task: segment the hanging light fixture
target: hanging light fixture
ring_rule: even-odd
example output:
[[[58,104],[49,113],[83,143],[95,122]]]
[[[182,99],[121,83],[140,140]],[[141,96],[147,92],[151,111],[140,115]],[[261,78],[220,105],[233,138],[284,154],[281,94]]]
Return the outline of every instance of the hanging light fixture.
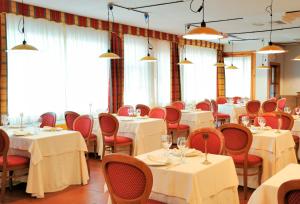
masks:
[[[150,45],[149,34],[149,25],[150,17],[148,13],[146,13],[144,14],[145,20],[145,21],[147,24],[147,29],[148,33],[147,38],[147,44],[148,52],[146,56],[140,59],[140,61],[145,62],[156,62],[157,60],[156,58],[150,55],[150,50],[154,49],[153,48],[151,44]]]
[[[182,66],[186,65],[190,65],[193,64],[191,61],[186,58],[186,48],[185,41],[184,39],[183,50],[183,58],[184,56],[183,60],[182,60],[177,64],[180,65],[184,65]],[[186,33],[186,32],[188,25],[186,25],[185,28],[185,35]]]
[[[109,16],[110,18],[110,10],[112,13],[113,5],[112,3],[109,3],[107,7],[108,11],[107,9],[108,21],[107,20],[108,24],[108,47],[112,46],[111,45],[111,37],[112,31],[110,29],[110,21]],[[116,54],[112,52],[111,51],[110,47],[107,52],[100,55],[99,57],[105,59],[120,59],[119,55]],[[114,24],[114,20],[113,18],[113,22]]]
[[[299,55],[292,60],[296,61],[300,61],[300,55]]]
[[[231,65],[226,67],[226,69],[231,69],[232,70],[239,69],[237,67],[233,65],[233,42],[228,41],[230,42],[228,43],[232,45],[231,59]]]
[[[212,28],[206,27],[205,18],[205,13],[204,0],[202,2],[202,6],[196,11],[193,10],[191,6],[194,0],[192,0],[190,4],[190,8],[192,12],[197,13],[201,12],[202,9],[202,11],[203,17],[201,25],[201,27],[198,27],[193,29],[183,36],[183,37],[187,39],[202,40],[211,40],[223,38],[223,37],[222,33],[221,33],[216,30]]]
[[[273,23],[273,0],[271,0],[271,5],[266,8],[266,10],[270,15],[271,22],[270,23],[271,28],[270,31],[270,40],[267,46],[262,47],[257,53],[262,54],[278,54],[286,52],[282,47],[275,45],[272,43],[272,39]]]
[[[39,50],[35,47],[31,45],[27,44],[27,42],[25,38],[25,22],[24,11],[24,7],[23,9],[24,5],[23,0],[22,1],[22,18],[19,20],[22,21],[22,28],[21,30],[18,28],[21,34],[22,32],[23,36],[23,40],[22,44],[17,45],[11,48],[12,51],[37,51]],[[20,23],[19,24],[20,26]]]
[[[214,64],[214,66],[219,67],[225,67],[226,66],[223,61],[222,63],[220,58],[219,60],[218,58],[218,62]],[[219,48],[221,44],[220,43],[220,38],[219,41]]]

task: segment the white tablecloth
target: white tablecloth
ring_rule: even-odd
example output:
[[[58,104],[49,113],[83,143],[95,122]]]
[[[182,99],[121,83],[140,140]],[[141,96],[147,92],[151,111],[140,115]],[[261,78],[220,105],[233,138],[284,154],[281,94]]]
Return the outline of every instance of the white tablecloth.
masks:
[[[184,110],[183,109],[180,123],[189,125],[190,127],[190,132],[192,132],[197,129],[204,127],[214,127],[214,119],[213,115],[211,111],[190,111]]]
[[[293,116],[295,117],[293,129],[292,128],[293,135],[299,136],[300,138],[300,118],[297,116]],[[300,147],[298,150],[298,158],[300,158]]]
[[[228,114],[230,115],[230,122],[233,123],[238,123],[239,116],[243,114],[247,114],[246,108],[245,105],[237,104],[232,104],[226,103],[228,104],[219,104],[218,107],[218,112]]]
[[[119,124],[119,128],[118,135],[129,137],[133,139],[134,143],[134,155],[137,155],[153,151],[161,148],[161,135],[167,134],[167,130],[165,121],[161,119],[147,118],[134,118],[130,117],[118,116]],[[99,121],[95,119],[94,124],[93,133],[97,135],[98,147],[98,153],[101,157],[102,153],[103,145],[101,130],[99,126]]]
[[[70,185],[79,184],[87,184],[89,179],[85,154],[87,150],[86,143],[79,132],[71,131],[63,131],[47,132],[42,130],[37,132],[33,135],[25,136],[13,136],[13,130],[11,129],[6,130],[10,136],[10,154],[15,154],[30,157],[30,164],[27,182],[26,192],[31,194],[36,197],[43,198],[45,192],[53,192],[62,190]]]
[[[299,175],[300,169],[300,165],[296,164],[290,164],[287,166],[275,175],[263,183],[260,187],[256,189],[250,198],[248,202],[248,204],[274,204],[278,203],[277,198],[277,196],[278,190],[281,184],[287,181],[296,179],[300,179],[300,173]]]
[[[203,165],[202,162],[205,159],[201,156],[185,158],[185,163],[181,164],[172,164],[162,167],[150,167],[153,175],[153,184],[152,191],[150,198],[164,202],[173,204],[180,203],[198,204],[213,203],[228,203],[232,204],[239,203],[238,192],[237,193],[238,181],[233,161],[231,157],[220,155],[216,155],[208,154],[208,160],[213,163],[209,165]],[[150,153],[137,156],[137,158],[146,161],[148,154],[159,155],[163,155],[163,150],[158,150]]]
[[[291,163],[297,163],[296,155],[294,149],[295,144],[290,130],[281,130],[280,133],[276,133],[276,130],[259,130],[257,134],[253,134],[253,140],[252,145],[250,149],[250,154],[258,155],[258,156],[262,157],[263,161],[263,165],[262,182],[263,182],[275,174],[282,169],[287,165]],[[248,186],[254,188],[258,186],[257,176],[248,177]],[[242,185],[242,177],[239,177],[240,183]]]

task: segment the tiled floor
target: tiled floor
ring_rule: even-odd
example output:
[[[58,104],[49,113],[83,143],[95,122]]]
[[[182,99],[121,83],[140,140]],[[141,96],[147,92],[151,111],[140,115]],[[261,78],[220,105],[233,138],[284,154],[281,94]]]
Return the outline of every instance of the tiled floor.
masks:
[[[108,193],[104,193],[104,178],[102,174],[101,167],[101,163],[99,160],[95,160],[91,159],[90,164],[91,178],[89,184],[84,186],[72,186],[62,191],[53,193],[47,193],[43,199],[39,199],[33,198],[28,194],[25,193],[26,184],[20,184],[14,188],[13,192],[8,192],[7,191],[4,204],[66,204],[102,204],[107,203]],[[243,196],[242,189],[243,188],[239,189],[239,195],[241,199]],[[240,200],[240,204],[247,204],[247,201]],[[248,196],[253,192],[251,191]]]

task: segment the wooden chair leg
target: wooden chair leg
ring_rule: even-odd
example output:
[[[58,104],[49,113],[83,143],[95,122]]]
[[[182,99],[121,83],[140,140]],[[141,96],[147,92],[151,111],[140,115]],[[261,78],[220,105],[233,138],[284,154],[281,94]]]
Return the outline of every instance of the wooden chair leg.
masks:
[[[101,154],[101,159],[102,161],[105,155],[105,148],[106,148],[105,144],[103,144],[102,155]]]
[[[14,171],[9,171],[9,191],[12,192],[13,188],[13,182],[12,178],[14,173]]]
[[[130,147],[130,156],[133,156],[133,144],[131,144]]]
[[[7,172],[6,167],[3,167],[2,172],[1,178],[2,176],[1,185],[1,201],[4,201],[5,192],[6,188]]]
[[[262,166],[259,166],[258,179],[258,184],[260,187],[261,183],[262,171]]]
[[[243,187],[244,193],[244,200],[247,200],[247,196],[248,184],[247,186],[248,180],[248,173],[247,168],[244,168],[243,177],[243,181],[244,189]]]
[[[98,140],[94,141],[94,157],[97,158],[97,141]]]

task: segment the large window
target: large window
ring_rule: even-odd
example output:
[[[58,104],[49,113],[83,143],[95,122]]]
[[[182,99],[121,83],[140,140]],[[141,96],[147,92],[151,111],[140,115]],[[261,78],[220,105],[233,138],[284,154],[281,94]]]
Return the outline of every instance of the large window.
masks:
[[[108,105],[108,62],[98,58],[99,54],[107,50],[107,33],[98,31],[91,29],[74,26],[68,26],[43,20],[37,20],[26,17],[26,36],[27,42],[37,47],[40,51],[35,53],[13,52],[8,52],[8,110],[10,117],[18,117],[19,113],[23,112],[25,116],[35,118],[47,111],[57,112],[58,118],[62,118],[64,110],[72,110],[81,113],[88,113],[90,103],[94,111],[99,110],[105,110]],[[8,14],[7,17],[7,45],[9,49],[23,41],[22,36],[18,30],[20,17]]]
[[[142,62],[139,60],[147,54],[147,39],[143,37],[139,37],[130,35],[125,35],[124,38],[124,103],[127,104],[135,105],[140,103],[152,106],[159,105],[167,105],[170,101],[170,46],[169,42],[158,40],[150,40],[154,48],[153,52],[155,57],[157,57],[158,61],[153,63],[148,63]]]
[[[216,51],[214,49],[197,47],[195,46],[186,46],[186,57],[194,64],[181,67],[181,80],[182,96],[183,100],[187,103],[196,103],[201,101],[205,99],[212,99],[216,97],[216,86],[217,74],[216,67],[213,65],[216,63],[217,55]]]
[[[239,69],[225,69],[225,76],[226,96],[229,97],[233,97],[237,96],[250,98],[251,96],[251,56],[247,56],[245,57],[226,57],[225,56],[224,61],[226,65],[230,65],[232,64],[238,68]]]

